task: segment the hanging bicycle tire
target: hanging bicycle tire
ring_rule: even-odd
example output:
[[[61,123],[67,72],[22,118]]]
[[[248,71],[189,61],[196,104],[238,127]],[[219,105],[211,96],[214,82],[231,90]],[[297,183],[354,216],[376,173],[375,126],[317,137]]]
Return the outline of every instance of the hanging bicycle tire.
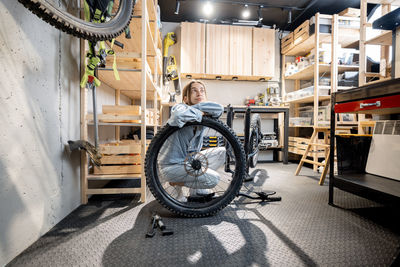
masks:
[[[187,122],[182,128],[174,127],[167,125],[160,130],[152,140],[146,153],[145,170],[147,185],[154,196],[163,206],[177,214],[188,217],[203,217],[213,215],[228,205],[237,195],[242,185],[245,172],[245,161],[244,152],[239,140],[232,130],[220,121],[203,116],[202,122]],[[203,190],[207,187],[210,193],[200,196],[196,194],[196,190]],[[189,153],[187,149],[191,150],[193,144],[189,140],[197,140],[199,144]],[[230,159],[228,171],[224,168],[227,158]]]
[[[112,16],[111,20],[101,23],[96,23],[88,22],[80,18],[80,8],[76,6],[69,6],[61,7],[56,0],[17,0],[28,9],[46,22],[52,25],[56,28],[74,36],[88,40],[93,42],[105,40],[110,40],[120,35],[128,26],[132,16],[133,8],[135,0],[120,0],[115,15]],[[67,3],[73,2],[72,0]]]
[[[258,160],[259,150],[259,144],[262,138],[261,125],[261,119],[259,114],[252,114],[250,124],[249,146],[249,165],[251,168],[255,168],[257,164]]]

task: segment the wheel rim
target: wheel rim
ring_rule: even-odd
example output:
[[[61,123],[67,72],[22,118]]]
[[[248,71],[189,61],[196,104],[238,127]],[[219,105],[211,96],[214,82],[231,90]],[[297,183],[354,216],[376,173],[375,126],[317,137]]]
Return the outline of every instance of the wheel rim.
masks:
[[[83,7],[81,7],[78,0],[61,0],[63,1],[57,0],[41,0],[47,3],[47,5],[53,7],[53,11],[57,12],[61,17],[61,13],[65,16],[70,18],[71,21],[74,20],[89,27],[94,26],[98,28],[105,27],[104,23],[98,24],[100,23],[89,22],[85,20],[80,18],[81,12],[82,10],[83,12]],[[113,16],[120,11],[120,1],[114,1],[114,3],[111,16],[112,14],[111,20]],[[110,19],[106,20],[109,21]]]
[[[180,129],[176,128],[168,137],[161,141],[161,144],[156,152],[154,163],[154,179],[159,196],[180,209],[184,209],[192,211],[200,211],[219,206],[221,203],[232,200],[232,192],[242,180],[241,174],[243,167],[238,165],[241,164],[240,155],[241,149],[239,144],[235,144],[228,135],[219,129],[210,125],[201,127],[200,123],[192,123],[192,125],[186,125]],[[201,131],[203,136],[202,140],[201,151],[195,151],[187,154],[183,162],[179,162],[171,163],[171,148],[177,148],[180,144],[176,143],[179,136],[194,132],[197,134]],[[219,176],[218,181],[215,186],[207,189],[214,195],[202,196],[196,195],[195,189],[205,189],[204,183],[208,185],[215,183],[215,173]],[[233,174],[225,171],[225,160],[228,152],[230,160],[229,168],[233,171]],[[216,145],[215,147],[206,147],[211,144],[209,137],[217,137],[212,139]],[[184,186],[182,186],[176,183],[184,183]],[[175,172],[170,170],[175,168]]]

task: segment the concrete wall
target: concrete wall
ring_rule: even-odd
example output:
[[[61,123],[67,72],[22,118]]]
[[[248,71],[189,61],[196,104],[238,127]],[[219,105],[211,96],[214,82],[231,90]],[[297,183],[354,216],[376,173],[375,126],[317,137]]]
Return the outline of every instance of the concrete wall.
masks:
[[[217,102],[225,106],[229,104],[236,105],[244,105],[244,102],[247,96],[253,97],[260,93],[264,93],[264,92],[268,85],[268,82],[237,81],[203,80],[207,88],[207,95],[209,100]],[[163,38],[169,32],[175,32],[177,35],[177,43],[169,48],[169,54],[175,56],[178,65],[180,61],[180,23],[170,23],[162,22],[162,34]],[[270,80],[280,82],[280,42],[278,38],[278,34],[275,35],[275,76]],[[269,119],[262,119],[262,128],[263,132],[273,132],[273,120]],[[243,133],[243,120],[235,119],[233,129],[238,133]],[[260,156],[260,160],[272,160],[272,151],[265,151]],[[181,79],[182,87],[191,80],[185,79]],[[173,85],[171,85],[171,86],[173,90]]]
[[[80,204],[79,163],[79,153],[67,154],[64,149],[64,144],[71,139],[79,139],[79,109],[79,40],[68,36],[54,29],[32,14],[16,1],[0,0],[0,149],[0,266],[5,265],[51,228]]]

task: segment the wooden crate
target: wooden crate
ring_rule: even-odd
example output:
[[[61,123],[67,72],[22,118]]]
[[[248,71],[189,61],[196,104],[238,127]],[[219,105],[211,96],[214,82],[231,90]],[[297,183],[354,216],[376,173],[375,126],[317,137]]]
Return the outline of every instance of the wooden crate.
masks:
[[[310,140],[309,138],[293,137],[289,137],[288,147],[288,151],[295,154],[302,155],[303,155],[307,147]],[[325,157],[324,151],[322,147],[313,147],[311,151],[309,153],[310,156]],[[323,144],[325,140],[321,139],[320,139],[316,142]]]
[[[129,105],[125,106],[111,105],[103,105],[102,111],[103,113],[97,115],[99,122],[108,123],[141,123],[141,111],[140,106]],[[159,120],[159,110],[156,114],[153,109],[147,109],[146,114],[146,124],[153,125],[157,125]],[[92,122],[93,118],[93,114],[87,114],[87,120]]]
[[[101,166],[94,166],[93,173],[97,175],[102,174],[141,174],[141,142],[134,140],[124,140],[118,143],[99,144],[100,153],[102,154],[101,162]]]
[[[294,33],[294,45],[296,45],[302,42],[308,38],[309,36],[309,20],[305,20],[300,26],[295,29],[293,33]]]
[[[352,8],[348,8],[344,10],[339,13],[339,16],[356,17],[360,17],[360,9]]]
[[[137,105],[103,105],[102,108],[102,113],[104,114],[123,115],[141,115],[141,107]]]
[[[281,53],[284,54],[294,46],[294,33],[292,32],[290,33],[281,39]]]

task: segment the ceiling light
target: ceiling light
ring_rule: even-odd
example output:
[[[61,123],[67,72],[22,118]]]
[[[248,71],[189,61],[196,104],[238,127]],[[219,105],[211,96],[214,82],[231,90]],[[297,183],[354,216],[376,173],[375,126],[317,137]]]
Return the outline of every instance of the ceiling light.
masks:
[[[177,14],[175,15],[179,14],[180,2],[179,0],[176,0],[176,5],[174,14]]]
[[[246,3],[245,8],[242,13],[242,17],[244,18],[248,18],[250,16],[250,12],[248,8],[248,6]]]
[[[211,1],[207,1],[203,7],[203,11],[206,16],[207,16],[211,15],[213,11],[213,7],[211,3],[209,2]]]

